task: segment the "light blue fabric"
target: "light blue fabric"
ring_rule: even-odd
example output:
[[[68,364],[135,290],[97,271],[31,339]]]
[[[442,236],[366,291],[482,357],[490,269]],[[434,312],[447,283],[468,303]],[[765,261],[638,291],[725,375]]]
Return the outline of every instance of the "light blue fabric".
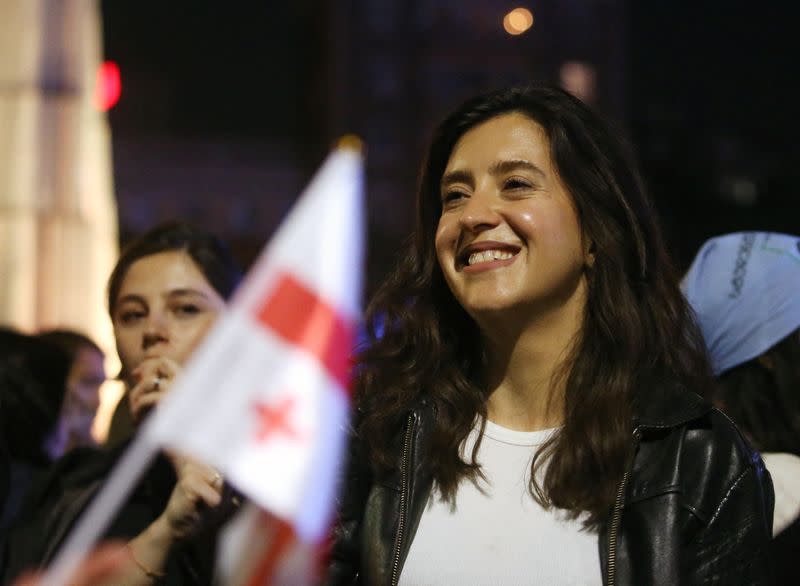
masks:
[[[719,374],[760,355],[800,327],[800,236],[760,232],[744,232],[725,235],[708,240],[700,249],[682,283],[682,289],[696,313],[711,359],[715,374]]]

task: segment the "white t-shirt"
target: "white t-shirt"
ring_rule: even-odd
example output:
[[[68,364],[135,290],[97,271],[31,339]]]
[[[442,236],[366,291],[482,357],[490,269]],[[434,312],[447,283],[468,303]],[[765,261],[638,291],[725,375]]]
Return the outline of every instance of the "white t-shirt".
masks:
[[[581,519],[571,521],[558,509],[544,510],[532,497],[528,489],[531,461],[535,452],[557,429],[529,432],[512,431],[487,421],[484,436],[476,458],[488,482],[479,481],[480,490],[472,481],[461,481],[453,506],[442,500],[437,490],[433,490],[412,543],[399,580],[400,586],[445,585],[529,585],[566,586],[602,584],[597,533],[583,530]],[[463,449],[468,461],[478,433],[478,426],[466,439]]]
[[[765,465],[772,478],[774,490],[775,500],[773,523],[773,536],[776,536],[794,522],[800,515],[800,457],[787,453],[761,453]]]

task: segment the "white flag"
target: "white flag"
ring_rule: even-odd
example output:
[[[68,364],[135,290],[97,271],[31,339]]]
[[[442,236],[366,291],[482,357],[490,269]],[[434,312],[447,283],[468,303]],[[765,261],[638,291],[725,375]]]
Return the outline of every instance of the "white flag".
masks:
[[[149,441],[182,451],[220,470],[230,483],[256,503],[291,524],[301,540],[319,541],[329,524],[349,413],[349,391],[350,357],[360,305],[363,246],[363,164],[359,149],[340,148],[330,156],[271,241],[222,315],[144,429]]]

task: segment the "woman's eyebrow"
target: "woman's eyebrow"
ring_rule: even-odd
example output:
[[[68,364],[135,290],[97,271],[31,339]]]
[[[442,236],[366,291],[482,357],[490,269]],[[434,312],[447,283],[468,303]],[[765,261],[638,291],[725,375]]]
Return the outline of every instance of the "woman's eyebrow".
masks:
[[[123,303],[129,302],[133,302],[142,304],[146,304],[144,298],[139,295],[135,294],[127,294],[117,299],[116,305],[119,305]]]
[[[472,173],[466,170],[454,170],[443,174],[440,184],[443,187],[453,183],[465,183],[471,185],[473,182],[473,177]]]
[[[208,295],[204,292],[200,290],[189,288],[180,288],[168,291],[166,295],[168,297],[197,296],[198,296],[204,299],[210,299]]]
[[[515,170],[524,169],[539,175],[541,178],[545,178],[546,174],[536,165],[530,161],[521,159],[517,159],[513,160],[503,160],[492,164],[489,170],[490,174],[495,175],[508,173]]]

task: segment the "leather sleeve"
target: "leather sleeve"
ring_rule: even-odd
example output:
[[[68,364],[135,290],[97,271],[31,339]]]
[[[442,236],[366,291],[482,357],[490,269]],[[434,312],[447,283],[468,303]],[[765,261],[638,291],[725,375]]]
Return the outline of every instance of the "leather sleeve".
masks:
[[[340,483],[340,493],[338,505],[338,516],[333,528],[329,556],[329,564],[324,584],[333,586],[357,584],[360,571],[362,527],[365,507],[371,484],[371,472],[362,443],[354,429],[351,428],[345,473]]]
[[[773,584],[769,559],[774,501],[774,495],[771,479],[759,455],[750,449],[742,438],[738,437],[736,453],[732,460],[741,458],[739,471],[722,495],[708,522],[688,549],[691,555],[690,570],[691,584],[716,584],[730,586],[756,586]],[[730,425],[738,436],[738,432]]]

